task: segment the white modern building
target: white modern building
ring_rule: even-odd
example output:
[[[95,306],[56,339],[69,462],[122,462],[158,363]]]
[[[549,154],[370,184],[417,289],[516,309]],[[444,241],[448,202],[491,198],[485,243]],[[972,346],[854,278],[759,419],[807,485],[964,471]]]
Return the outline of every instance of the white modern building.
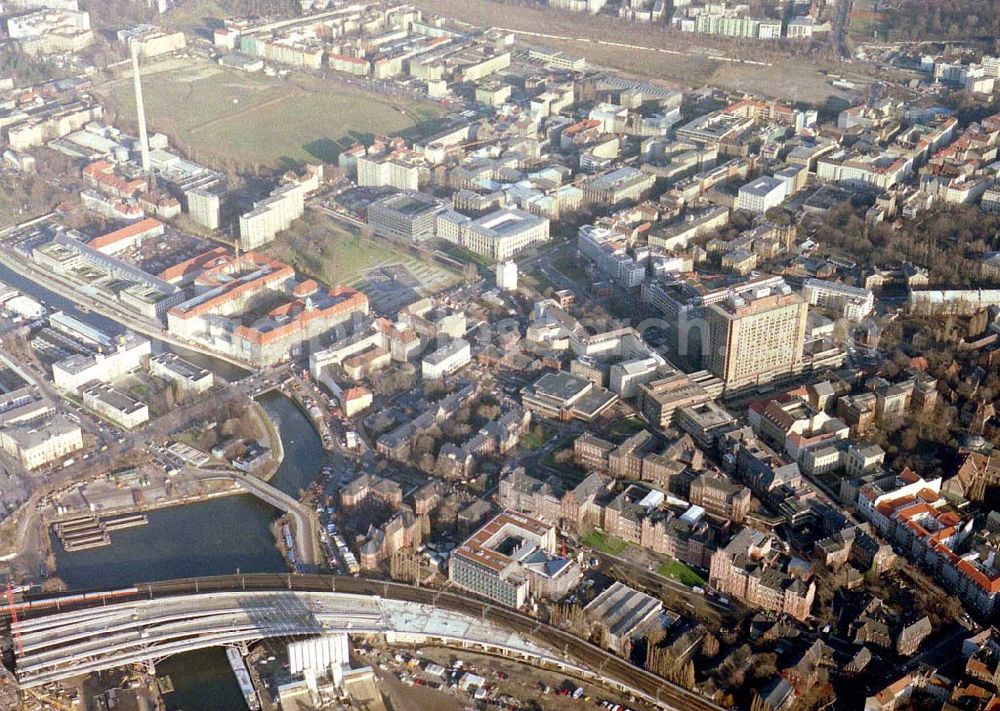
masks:
[[[497,264],[496,269],[496,280],[498,288],[505,291],[515,291],[518,287],[518,268],[516,263],[510,259]]]
[[[627,399],[636,397],[639,393],[639,386],[656,379],[662,360],[654,357],[646,357],[615,364],[610,367],[609,380],[609,389],[623,398]]]
[[[535,244],[549,241],[549,220],[517,209],[503,209],[484,216],[469,223],[463,232],[462,239],[463,245],[472,251],[494,260],[506,260]]]
[[[469,342],[460,338],[452,341],[426,356],[421,360],[422,375],[423,379],[437,379],[450,375],[466,365],[471,361],[471,346]]]
[[[787,186],[785,181],[769,176],[763,176],[741,187],[738,192],[736,208],[760,214],[764,214],[768,210],[781,204],[787,194]]]
[[[58,388],[76,393],[84,384],[94,381],[108,383],[142,366],[143,360],[151,354],[151,345],[149,340],[133,333],[128,333],[119,339],[116,349],[108,354],[102,351],[90,356],[74,355],[56,363],[52,366],[54,383]]]
[[[816,305],[839,313],[842,317],[851,321],[860,321],[869,315],[874,307],[874,296],[870,290],[836,282],[832,282],[818,279],[806,279],[803,286],[803,295],[810,305]]]

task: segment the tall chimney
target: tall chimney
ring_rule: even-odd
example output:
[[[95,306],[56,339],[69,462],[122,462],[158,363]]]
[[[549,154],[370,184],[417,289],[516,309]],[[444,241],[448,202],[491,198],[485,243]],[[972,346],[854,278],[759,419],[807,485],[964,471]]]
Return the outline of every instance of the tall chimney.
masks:
[[[146,174],[150,174],[150,154],[144,107],[138,57],[138,43],[134,38],[130,40],[130,49],[133,73],[135,98],[139,131],[142,170]]]

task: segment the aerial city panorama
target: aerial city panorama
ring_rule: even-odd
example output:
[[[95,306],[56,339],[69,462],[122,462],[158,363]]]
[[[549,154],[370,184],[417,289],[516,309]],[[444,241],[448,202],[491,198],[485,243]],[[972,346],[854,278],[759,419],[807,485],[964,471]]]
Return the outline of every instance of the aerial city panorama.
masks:
[[[0,0],[0,711],[1000,711],[1000,0]]]

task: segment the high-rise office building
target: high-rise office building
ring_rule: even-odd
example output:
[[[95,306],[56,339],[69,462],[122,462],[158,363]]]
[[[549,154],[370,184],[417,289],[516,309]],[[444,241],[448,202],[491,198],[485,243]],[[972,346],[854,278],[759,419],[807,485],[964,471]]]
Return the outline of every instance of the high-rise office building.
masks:
[[[753,288],[734,293],[727,300],[709,305],[705,315],[708,326],[708,343],[703,345],[702,355],[704,367],[724,381],[726,390],[731,391],[764,384],[793,373],[802,361],[808,304],[785,284],[774,287]]]

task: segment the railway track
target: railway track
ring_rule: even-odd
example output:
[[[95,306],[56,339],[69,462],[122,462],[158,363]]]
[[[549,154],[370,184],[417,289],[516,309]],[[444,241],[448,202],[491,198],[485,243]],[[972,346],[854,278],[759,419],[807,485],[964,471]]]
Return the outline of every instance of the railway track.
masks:
[[[19,619],[115,602],[193,594],[240,590],[287,590],[305,592],[333,592],[379,596],[389,599],[432,605],[481,618],[553,648],[595,672],[641,692],[650,698],[679,711],[721,711],[722,707],[699,695],[629,662],[570,633],[468,593],[459,594],[391,582],[352,577],[311,574],[248,574],[205,577],[141,584],[124,591],[95,591],[71,595],[27,600],[16,606]],[[10,616],[11,610],[7,606],[0,614]]]

